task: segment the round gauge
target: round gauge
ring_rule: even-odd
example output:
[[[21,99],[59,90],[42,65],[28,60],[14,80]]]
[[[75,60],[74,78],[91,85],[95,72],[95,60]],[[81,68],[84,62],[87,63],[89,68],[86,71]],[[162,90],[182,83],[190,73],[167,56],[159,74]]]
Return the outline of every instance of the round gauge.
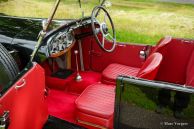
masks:
[[[48,49],[47,52],[48,52],[50,57],[57,57],[65,53],[74,43],[74,37],[72,33],[72,31],[68,31],[70,32],[60,32],[49,38],[49,40],[47,42]]]

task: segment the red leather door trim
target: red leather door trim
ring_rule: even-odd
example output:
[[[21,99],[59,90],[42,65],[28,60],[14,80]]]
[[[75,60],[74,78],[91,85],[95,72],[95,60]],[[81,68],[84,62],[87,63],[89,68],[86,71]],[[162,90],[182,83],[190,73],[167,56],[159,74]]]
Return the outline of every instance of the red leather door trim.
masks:
[[[0,110],[1,114],[4,111],[9,111],[10,113],[10,122],[9,129],[41,129],[47,119],[48,115],[47,106],[46,104],[44,92],[45,88],[45,81],[44,70],[37,64],[33,64],[33,67],[6,92],[0,99]]]

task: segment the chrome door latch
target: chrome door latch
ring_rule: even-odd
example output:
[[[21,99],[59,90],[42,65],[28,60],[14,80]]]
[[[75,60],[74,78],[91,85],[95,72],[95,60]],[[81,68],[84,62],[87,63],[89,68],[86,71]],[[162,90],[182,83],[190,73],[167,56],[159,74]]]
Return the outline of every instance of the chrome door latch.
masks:
[[[150,54],[151,46],[147,45],[149,46],[146,46],[143,48],[144,49],[139,52],[139,56],[141,60],[145,61],[149,55]]]
[[[5,111],[1,117],[0,115],[0,129],[7,129],[9,125],[9,111]]]

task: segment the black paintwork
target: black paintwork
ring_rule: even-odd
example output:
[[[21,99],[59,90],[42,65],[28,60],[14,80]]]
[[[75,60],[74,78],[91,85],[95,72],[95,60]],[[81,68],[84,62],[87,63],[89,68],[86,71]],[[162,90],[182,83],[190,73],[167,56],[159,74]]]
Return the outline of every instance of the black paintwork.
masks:
[[[23,46],[28,48],[32,48],[36,43],[37,41],[37,37],[42,28],[41,24],[42,20],[42,19],[25,18],[15,17],[4,16],[0,16],[0,43],[14,44],[16,46]],[[67,22],[72,21],[70,20],[55,20],[52,24],[52,26],[56,27],[60,25],[60,24],[64,24]]]
[[[121,118],[121,110],[123,109],[123,105],[121,104],[123,100],[123,93],[126,89],[126,87],[134,86],[134,85],[139,88],[151,88],[160,89],[164,89],[168,90],[181,92],[189,94],[194,94],[194,90],[193,88],[189,86],[185,86],[177,84],[165,82],[158,81],[148,80],[137,78],[132,77],[128,76],[120,76],[117,78],[116,91],[115,101],[114,118],[114,128],[117,129],[130,128],[128,127],[123,127],[123,124],[121,128],[121,126],[120,122],[124,120],[124,119]],[[189,127],[194,125],[190,123],[189,122]],[[126,115],[129,115],[128,112],[126,111]],[[170,125],[170,128],[173,128],[173,126],[171,127]],[[132,127],[130,127],[134,129],[136,128]],[[127,117],[123,117],[126,118],[127,120]],[[130,93],[129,90],[128,93]],[[137,128],[140,129],[142,128]],[[140,117],[142,117],[141,115]],[[162,120],[161,122],[163,122]],[[180,128],[182,129],[182,127]],[[168,126],[167,127],[168,129]]]
[[[19,53],[19,54],[22,59],[22,64],[26,64],[29,60],[31,54],[34,49],[35,45],[37,42],[39,33],[42,29],[42,20],[44,19],[25,18],[16,17],[4,16],[0,16],[0,43],[1,43],[6,47],[11,50],[15,49],[20,52]],[[52,30],[64,24],[64,25],[70,22],[72,22],[72,20],[54,20],[52,23],[50,30]]]
[[[25,54],[23,55],[29,55],[29,53],[31,54],[34,49],[35,44],[36,44],[38,39],[37,38],[39,33],[42,29],[42,19],[24,18],[16,17],[12,17],[0,15],[0,43],[1,43],[6,46],[8,45],[10,47],[17,48],[17,50],[22,51],[26,51],[24,52]],[[75,20],[69,20],[71,19],[63,20],[54,20],[52,23],[52,28],[49,30],[53,30],[49,32],[46,37],[48,37],[53,34],[56,33],[61,30],[68,27],[69,26],[76,25],[76,23],[80,23],[82,21],[90,19],[91,18],[87,17],[86,18]]]

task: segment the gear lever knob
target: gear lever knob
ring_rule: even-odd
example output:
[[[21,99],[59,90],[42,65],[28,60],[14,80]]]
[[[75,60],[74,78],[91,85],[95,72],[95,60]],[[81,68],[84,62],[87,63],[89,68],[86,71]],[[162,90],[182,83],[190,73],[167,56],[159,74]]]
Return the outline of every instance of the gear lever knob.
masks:
[[[78,50],[76,50],[74,52],[76,56],[78,54]]]
[[[82,81],[82,78],[80,74],[79,73],[78,59],[77,57],[78,53],[78,50],[75,50],[74,52],[75,54],[76,62],[77,74],[75,78],[75,79],[77,82]]]

